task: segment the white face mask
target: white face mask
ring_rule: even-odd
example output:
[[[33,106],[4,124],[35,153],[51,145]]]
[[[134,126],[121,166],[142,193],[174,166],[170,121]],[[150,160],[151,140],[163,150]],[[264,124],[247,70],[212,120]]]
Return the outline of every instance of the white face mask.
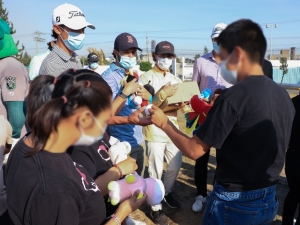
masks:
[[[228,70],[227,65],[227,61],[229,60],[233,53],[231,53],[229,57],[220,64],[220,72],[223,78],[227,83],[232,84],[233,84],[233,85],[237,83],[238,79],[237,78],[237,70],[239,66],[239,62],[237,65],[236,69],[234,70]]]
[[[157,57],[157,64],[160,69],[164,70],[168,70],[172,64],[172,59],[166,58]]]
[[[93,117],[93,118],[96,123],[100,129],[103,133],[98,137],[95,137],[84,134],[84,133],[81,127],[80,126],[78,127],[81,132],[81,136],[75,144],[72,145],[77,146],[89,146],[102,139],[103,139],[104,134],[106,130],[107,126],[104,128],[102,128],[102,127],[94,116]]]

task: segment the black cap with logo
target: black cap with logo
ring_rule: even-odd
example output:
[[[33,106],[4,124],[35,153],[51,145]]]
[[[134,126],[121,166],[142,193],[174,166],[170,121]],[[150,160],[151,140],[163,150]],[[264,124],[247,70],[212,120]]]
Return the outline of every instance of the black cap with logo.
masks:
[[[143,50],[139,48],[138,45],[137,41],[135,37],[128,33],[123,33],[119,35],[118,35],[115,40],[114,45],[114,49],[120,50],[123,51],[127,50],[131,48],[135,48],[141,51]]]
[[[173,44],[167,41],[161,41],[163,42],[159,42],[156,46],[155,50],[155,54],[161,55],[164,54],[170,54],[176,57],[176,56]]]
[[[88,61],[91,62],[98,62],[99,60],[98,55],[95,53],[94,52],[90,53],[87,57]]]

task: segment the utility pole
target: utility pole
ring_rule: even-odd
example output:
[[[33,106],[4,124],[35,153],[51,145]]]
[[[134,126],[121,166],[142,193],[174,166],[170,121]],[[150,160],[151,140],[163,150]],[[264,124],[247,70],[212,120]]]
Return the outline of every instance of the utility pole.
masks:
[[[148,43],[149,45],[148,36],[148,32],[146,32],[146,49],[147,59],[149,63],[149,56]]]
[[[38,54],[38,42],[45,42],[45,39],[40,37],[42,35],[43,35],[45,34],[39,31],[35,31],[37,32],[34,32],[34,37],[33,38],[36,43],[36,54]]]
[[[269,60],[272,60],[272,30],[273,26],[276,28],[278,28],[278,24],[266,24],[266,28],[270,28],[270,56]]]

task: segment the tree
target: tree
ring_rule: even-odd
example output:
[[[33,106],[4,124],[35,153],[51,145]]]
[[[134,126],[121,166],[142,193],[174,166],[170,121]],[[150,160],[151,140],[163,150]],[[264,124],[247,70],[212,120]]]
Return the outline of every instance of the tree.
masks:
[[[80,58],[80,61],[84,67],[85,66],[88,64],[87,58],[83,56]]]
[[[200,58],[200,54],[196,54],[194,57],[195,61],[197,58]]]
[[[180,59],[178,58],[176,58],[176,63],[180,63]]]
[[[102,49],[98,50],[95,48],[89,48],[86,50],[90,53],[94,52],[95,53],[98,55],[99,60],[98,64],[99,62],[99,65],[108,65],[111,63],[105,59],[105,55]]]
[[[140,62],[140,70],[143,71],[147,72],[148,71],[151,69],[152,69],[152,64],[150,62],[146,61],[147,62]]]
[[[26,50],[23,56],[20,60],[21,64],[22,62],[24,66],[29,66],[30,62],[32,58],[30,55],[29,56]]]
[[[280,60],[281,65],[280,66],[280,70],[282,70],[283,75],[282,73],[281,86],[283,81],[284,75],[288,73],[288,69],[286,68],[288,68],[287,59],[286,57],[281,57]]]
[[[4,4],[2,0],[0,0],[0,18],[1,18],[9,24],[11,30],[11,34],[15,34],[16,32],[16,31],[13,26],[13,23],[9,21],[8,16],[9,12],[5,9],[7,8],[3,8],[3,4]],[[22,47],[19,49],[18,47],[18,54],[14,56],[19,60],[20,62],[23,56],[23,52],[25,48],[23,44],[22,43]],[[17,41],[16,44],[17,48],[19,44],[19,41]]]
[[[207,47],[208,46],[205,46],[203,52],[204,55],[209,53],[209,51]]]

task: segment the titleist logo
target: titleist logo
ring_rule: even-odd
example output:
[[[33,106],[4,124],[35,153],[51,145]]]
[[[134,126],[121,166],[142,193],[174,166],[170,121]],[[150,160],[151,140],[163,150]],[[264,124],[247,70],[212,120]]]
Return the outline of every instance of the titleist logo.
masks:
[[[71,17],[67,17],[70,19],[74,17],[80,16],[85,17],[83,13],[79,11],[71,11],[69,12],[70,16]]]

